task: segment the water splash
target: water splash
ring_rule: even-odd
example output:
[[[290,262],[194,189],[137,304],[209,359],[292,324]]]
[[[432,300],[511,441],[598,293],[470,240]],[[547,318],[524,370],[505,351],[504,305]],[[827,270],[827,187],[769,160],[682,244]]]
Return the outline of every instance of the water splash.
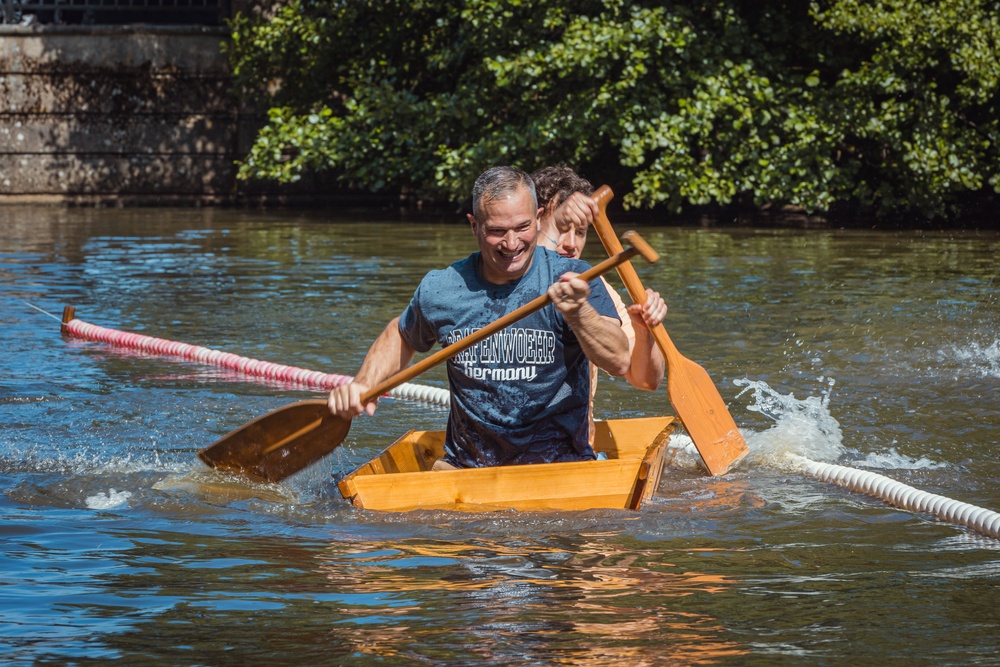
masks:
[[[915,459],[900,453],[893,447],[884,452],[872,452],[851,464],[856,467],[880,469],[885,470],[921,470],[947,468],[947,464],[933,461],[925,456]]]
[[[752,402],[746,409],[761,414],[774,422],[772,428],[759,432],[747,431],[743,433],[750,450],[747,460],[749,464],[786,470],[798,468],[799,464],[792,461],[794,455],[822,462],[833,462],[843,458],[852,458],[852,466],[882,470],[917,470],[936,469],[948,466],[925,457],[915,459],[900,453],[892,446],[883,451],[864,453],[850,450],[843,445],[843,434],[839,423],[830,412],[830,396],[836,381],[831,378],[818,378],[828,386],[821,395],[798,399],[792,394],[781,394],[764,382],[744,378],[733,381],[738,386],[744,387],[737,397],[752,391]],[[698,456],[691,445],[692,456]]]
[[[974,341],[962,346],[953,345],[949,350],[943,350],[938,354],[942,361],[950,361],[957,362],[983,377],[1000,378],[1000,338],[985,346]]]
[[[101,475],[146,472],[184,472],[191,468],[191,462],[183,460],[165,460],[159,451],[146,452],[134,451],[127,451],[123,454],[107,455],[104,447],[96,447],[85,446],[78,450],[69,452],[53,452],[48,448],[36,443],[25,448],[9,445],[6,452],[0,453],[0,472],[9,473],[15,472]]]
[[[85,502],[88,509],[103,510],[114,508],[126,504],[129,499],[133,495],[128,491],[121,491],[111,488],[107,493],[101,492],[86,498]]]
[[[702,473],[704,469],[701,462],[701,457],[691,438],[685,433],[676,430],[670,437],[669,446],[671,450],[670,467],[686,471],[697,474]]]
[[[748,463],[770,467],[787,468],[789,455],[794,454],[821,461],[834,461],[844,454],[843,439],[840,425],[829,411],[830,396],[835,382],[832,378],[819,378],[828,385],[823,395],[798,399],[792,394],[782,394],[776,391],[765,382],[744,378],[733,381],[737,386],[744,387],[737,397],[752,391],[752,402],[746,409],[761,414],[774,422],[773,426],[765,431],[744,433],[749,448]]]

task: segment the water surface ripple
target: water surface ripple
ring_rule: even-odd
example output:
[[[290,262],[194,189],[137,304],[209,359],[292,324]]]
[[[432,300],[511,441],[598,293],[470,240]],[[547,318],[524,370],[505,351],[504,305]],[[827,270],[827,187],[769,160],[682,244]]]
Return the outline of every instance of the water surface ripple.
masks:
[[[471,252],[474,240],[461,220],[385,222],[370,216],[206,210],[86,210],[8,207],[0,210],[0,655],[6,664],[149,664],[718,665],[1000,665],[1000,542],[803,476],[787,464],[786,453],[872,470],[929,492],[1000,511],[1000,318],[997,234],[642,227],[664,261],[638,271],[670,304],[667,327],[682,353],[707,368],[751,445],[751,457],[723,478],[702,477],[683,452],[666,472],[654,500],[640,512],[382,514],[352,508],[332,483],[411,427],[441,428],[447,414],[434,406],[385,399],[375,417],[356,420],[345,443],[329,459],[275,488],[252,494],[210,492],[182,482],[203,473],[194,453],[228,431],[277,406],[316,394],[214,368],[60,337],[58,323],[25,305],[25,300],[55,314],[72,304],[83,321],[331,373],[353,374],[382,325],[402,309],[421,275]],[[639,392],[605,376],[596,400],[599,417],[669,414],[666,391]],[[444,387],[444,373],[435,368],[418,382]],[[600,259],[596,242],[585,258]]]

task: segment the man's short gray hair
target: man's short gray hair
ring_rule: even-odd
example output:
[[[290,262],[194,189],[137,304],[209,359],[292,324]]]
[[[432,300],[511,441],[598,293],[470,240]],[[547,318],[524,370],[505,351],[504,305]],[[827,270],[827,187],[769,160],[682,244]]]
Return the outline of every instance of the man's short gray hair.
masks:
[[[533,212],[538,208],[537,197],[534,183],[530,176],[525,172],[509,166],[497,166],[487,170],[478,177],[473,187],[472,204],[473,215],[478,221],[483,219],[483,205],[504,195],[515,192],[522,187],[527,188],[532,198]]]

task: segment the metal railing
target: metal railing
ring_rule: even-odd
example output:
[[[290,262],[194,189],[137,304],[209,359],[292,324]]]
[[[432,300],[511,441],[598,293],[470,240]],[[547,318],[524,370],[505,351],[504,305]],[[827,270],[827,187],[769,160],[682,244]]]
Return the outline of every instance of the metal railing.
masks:
[[[52,24],[119,25],[123,24],[222,25],[230,15],[231,0],[0,0],[0,23],[11,24]]]

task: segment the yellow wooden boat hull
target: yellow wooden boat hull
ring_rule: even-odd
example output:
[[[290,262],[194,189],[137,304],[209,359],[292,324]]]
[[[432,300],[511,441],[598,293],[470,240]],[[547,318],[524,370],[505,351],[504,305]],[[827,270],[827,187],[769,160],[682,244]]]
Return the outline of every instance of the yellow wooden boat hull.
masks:
[[[579,510],[603,508],[638,509],[651,497],[659,482],[670,434],[677,422],[673,416],[597,421],[594,450],[607,456],[606,460],[431,471],[432,464],[443,456],[444,431],[410,431],[373,459],[345,477],[338,484],[339,491],[357,507],[375,510],[403,512],[420,509],[436,509],[478,512],[499,509],[540,510]]]

